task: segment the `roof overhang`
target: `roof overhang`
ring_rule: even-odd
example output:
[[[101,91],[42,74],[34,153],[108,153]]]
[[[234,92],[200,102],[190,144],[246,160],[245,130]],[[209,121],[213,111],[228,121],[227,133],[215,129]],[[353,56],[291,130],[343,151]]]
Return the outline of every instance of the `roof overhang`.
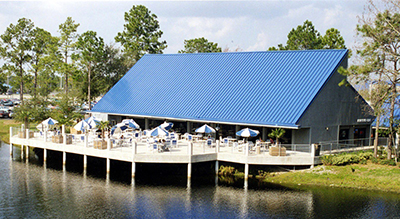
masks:
[[[293,125],[271,124],[257,124],[253,123],[233,122],[218,121],[212,120],[194,119],[188,118],[184,118],[166,117],[160,116],[140,115],[130,114],[110,113],[102,112],[90,111],[90,113],[97,113],[111,115],[120,116],[124,116],[142,118],[154,119],[161,120],[165,120],[165,119],[169,120],[190,122],[209,123],[213,123],[230,125],[249,126],[263,127],[274,128],[295,129],[300,129],[301,127],[297,125]]]

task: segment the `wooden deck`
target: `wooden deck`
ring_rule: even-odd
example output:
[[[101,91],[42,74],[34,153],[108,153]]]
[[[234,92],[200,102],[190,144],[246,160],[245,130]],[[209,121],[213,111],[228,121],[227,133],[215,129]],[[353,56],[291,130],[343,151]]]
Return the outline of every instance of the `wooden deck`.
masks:
[[[208,146],[203,142],[189,142],[185,140],[179,140],[177,146],[172,148],[170,151],[159,152],[156,150],[149,149],[147,143],[135,140],[125,143],[121,146],[116,146],[105,149],[95,149],[92,143],[88,142],[85,147],[85,141],[73,141],[72,144],[54,143],[49,140],[45,141],[44,137],[35,132],[34,137],[28,138],[21,138],[14,134],[10,138],[10,144],[15,145],[22,145],[30,147],[39,148],[50,150],[96,157],[129,162],[152,163],[193,163],[211,161],[222,161],[245,164],[260,165],[313,165],[319,163],[319,159],[313,156],[309,153],[296,151],[287,151],[285,156],[270,156],[267,149],[261,148],[259,155],[254,151],[250,151],[247,155],[244,150],[240,151],[236,150],[232,147],[225,146],[221,143],[218,147],[215,143],[212,148]]]

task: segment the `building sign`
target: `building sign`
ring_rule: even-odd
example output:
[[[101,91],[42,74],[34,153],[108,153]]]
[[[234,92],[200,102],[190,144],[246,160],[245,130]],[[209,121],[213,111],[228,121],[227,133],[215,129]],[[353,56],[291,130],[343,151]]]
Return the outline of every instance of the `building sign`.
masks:
[[[371,122],[371,119],[369,118],[364,118],[362,119],[357,119],[357,123],[366,123],[369,122],[367,123]]]

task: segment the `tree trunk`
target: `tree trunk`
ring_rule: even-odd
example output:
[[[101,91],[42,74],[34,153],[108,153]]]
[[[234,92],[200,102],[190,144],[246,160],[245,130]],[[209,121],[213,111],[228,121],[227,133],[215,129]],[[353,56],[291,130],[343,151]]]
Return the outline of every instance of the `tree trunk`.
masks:
[[[65,62],[66,66],[65,77],[65,84],[64,88],[66,96],[68,96],[68,76],[69,72],[68,65],[67,60],[68,62],[68,53],[66,50],[65,55]]]
[[[374,147],[374,157],[377,158],[378,142],[379,135],[378,132],[379,134],[380,119],[380,115],[378,115],[376,119],[376,127],[375,132]]]
[[[20,70],[20,97],[21,105],[25,104],[24,103],[23,96],[23,71],[22,64],[21,62],[19,66]]]
[[[38,67],[38,58],[36,61],[36,68],[34,74],[34,86],[33,95],[36,99],[37,91],[37,81],[38,69],[37,65]]]
[[[394,118],[395,100],[395,96],[393,93],[396,93],[396,86],[393,82],[391,86],[392,93],[391,97],[390,102],[390,106],[389,113],[390,111],[389,124],[389,140],[387,150],[387,159],[391,159],[392,155],[392,145],[394,138]]]
[[[89,64],[88,69],[88,97],[89,111],[91,110],[91,64]]]

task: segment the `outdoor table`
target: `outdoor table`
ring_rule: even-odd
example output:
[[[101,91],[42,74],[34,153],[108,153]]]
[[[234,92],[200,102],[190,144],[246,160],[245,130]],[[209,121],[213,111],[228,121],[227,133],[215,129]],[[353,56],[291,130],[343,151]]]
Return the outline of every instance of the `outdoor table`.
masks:
[[[228,146],[233,145],[234,142],[238,140],[234,138],[227,138],[228,140]]]

